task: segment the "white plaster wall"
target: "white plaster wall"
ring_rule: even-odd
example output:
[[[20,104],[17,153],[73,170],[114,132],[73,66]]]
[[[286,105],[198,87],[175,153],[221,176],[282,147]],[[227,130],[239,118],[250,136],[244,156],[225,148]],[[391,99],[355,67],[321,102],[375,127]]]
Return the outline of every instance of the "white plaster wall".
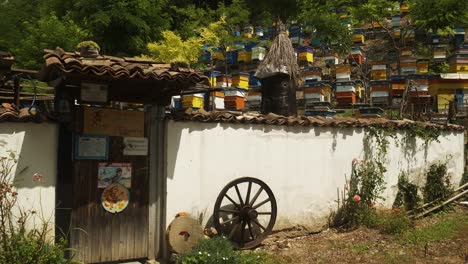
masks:
[[[248,176],[259,178],[267,183],[275,194],[278,206],[278,218],[275,228],[279,229],[301,224],[311,229],[319,229],[326,225],[329,214],[337,208],[337,191],[342,190],[345,183],[345,176],[350,176],[352,160],[362,158],[364,154],[363,144],[364,130],[349,128],[317,128],[235,124],[184,122],[168,121],[167,132],[167,223],[170,223],[178,212],[186,211],[197,217],[202,213],[206,214],[205,223],[212,212],[214,204],[221,189],[230,181],[239,177]],[[387,198],[382,202],[381,206],[391,206],[397,191],[398,176],[401,170],[410,170],[411,179],[421,185],[425,184],[421,173],[432,163],[451,155],[449,167],[453,182],[458,184],[464,169],[463,144],[463,133],[456,133],[444,133],[440,138],[440,143],[432,142],[425,149],[423,142],[417,141],[418,148],[409,156],[392,139],[388,153],[388,160],[386,177],[387,187],[383,195]]]
[[[49,222],[49,234],[52,238],[54,234],[55,188],[56,184],[57,166],[58,130],[58,126],[54,124],[16,123],[10,123],[0,123],[0,157],[5,156],[7,151],[12,151],[17,154],[18,161],[14,175],[13,181],[18,193],[18,207],[24,210],[34,210],[36,213],[29,223],[29,227],[41,225],[43,220]],[[38,182],[33,180],[33,175],[36,173],[43,175],[42,181]]]

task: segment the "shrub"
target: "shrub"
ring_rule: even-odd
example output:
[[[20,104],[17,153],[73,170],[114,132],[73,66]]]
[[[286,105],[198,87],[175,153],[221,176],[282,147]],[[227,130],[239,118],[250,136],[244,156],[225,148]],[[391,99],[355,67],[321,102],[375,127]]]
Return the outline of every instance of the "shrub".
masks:
[[[393,206],[399,208],[403,207],[407,211],[417,208],[421,201],[421,199],[418,194],[418,188],[416,184],[410,183],[406,174],[406,173],[402,172],[399,176],[398,181],[398,192],[395,199]]]
[[[447,163],[438,163],[436,164],[432,164],[429,169],[426,173],[427,180],[423,190],[424,198],[424,202],[428,203],[439,199],[444,200],[450,197],[453,191],[450,184],[450,178],[447,174]]]
[[[468,171],[465,167],[465,170],[462,177],[460,185],[461,186],[467,183],[468,183]]]
[[[387,234],[399,234],[403,233],[408,230],[412,227],[412,223],[408,216],[404,212],[397,210],[393,210],[390,212],[380,212],[378,219],[379,225],[378,223],[378,228],[382,233]]]
[[[219,263],[234,264],[263,264],[276,263],[273,259],[266,254],[250,253],[244,253],[234,250],[230,241],[223,237],[216,237],[211,239],[201,240],[197,246],[192,250],[180,256],[176,263],[185,264],[215,264]]]

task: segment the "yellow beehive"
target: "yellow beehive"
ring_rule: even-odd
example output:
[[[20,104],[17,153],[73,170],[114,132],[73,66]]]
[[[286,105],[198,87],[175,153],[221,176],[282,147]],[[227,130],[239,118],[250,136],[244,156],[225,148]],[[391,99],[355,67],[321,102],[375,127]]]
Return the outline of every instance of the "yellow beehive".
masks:
[[[453,73],[468,73],[468,64],[456,63],[457,64],[453,64],[450,66],[452,74]]]
[[[249,85],[249,74],[241,73],[240,74],[236,74],[232,76],[232,86],[244,89],[248,89]]]
[[[298,61],[301,62],[307,62],[312,63],[313,61],[313,53],[307,52],[303,52],[298,54]]]
[[[363,34],[356,34],[352,36],[352,40],[354,44],[355,43],[364,44],[365,40],[365,38]]]
[[[372,70],[371,74],[372,80],[386,80],[387,78],[386,74],[386,70]]]
[[[455,95],[453,94],[438,94],[437,96],[438,110],[447,110],[449,107],[449,102],[453,100]]]
[[[251,52],[248,52],[244,50],[238,52],[238,62],[249,63],[251,62]]]
[[[351,67],[348,65],[338,65],[335,70],[336,72],[336,74],[343,73],[351,73]]]
[[[418,73],[428,73],[428,70],[429,62],[425,61],[427,62],[418,62],[417,65],[417,69]]]
[[[212,55],[212,59],[215,60],[220,60],[224,61],[225,58],[224,57],[223,53],[219,51],[214,51]]]
[[[187,96],[183,96],[182,101],[183,107],[186,108],[203,108],[204,104],[204,102],[203,98],[196,96],[191,95]]]

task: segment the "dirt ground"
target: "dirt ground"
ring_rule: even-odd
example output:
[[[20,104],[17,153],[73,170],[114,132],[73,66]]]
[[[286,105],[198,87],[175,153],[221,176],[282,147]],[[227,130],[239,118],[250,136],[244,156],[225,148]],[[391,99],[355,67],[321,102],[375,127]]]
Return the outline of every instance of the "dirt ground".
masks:
[[[262,246],[255,250],[271,254],[281,263],[299,264],[304,263],[433,263],[468,263],[468,207],[459,206],[450,212],[437,214],[414,222],[414,228],[404,233],[396,235],[385,235],[376,230],[364,228],[345,232],[339,232],[333,229],[329,229],[319,233],[297,236],[305,231],[299,228],[273,234],[265,240]]]

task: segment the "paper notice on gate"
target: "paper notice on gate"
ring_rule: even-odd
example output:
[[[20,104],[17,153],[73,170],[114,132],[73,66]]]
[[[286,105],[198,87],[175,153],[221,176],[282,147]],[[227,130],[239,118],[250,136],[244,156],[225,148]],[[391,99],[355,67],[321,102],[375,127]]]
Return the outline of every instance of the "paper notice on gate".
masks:
[[[129,156],[133,156],[138,155],[143,156],[147,156],[148,152],[148,139],[143,137],[124,137],[123,140],[124,147],[123,154]]]

